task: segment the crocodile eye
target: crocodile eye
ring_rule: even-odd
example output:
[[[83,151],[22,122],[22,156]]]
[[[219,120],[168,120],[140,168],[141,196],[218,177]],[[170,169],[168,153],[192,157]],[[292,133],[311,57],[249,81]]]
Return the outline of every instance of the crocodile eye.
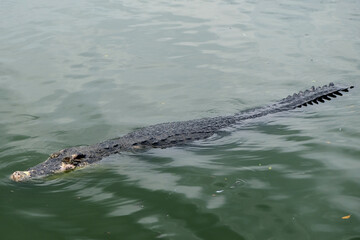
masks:
[[[69,158],[71,157],[64,157],[62,160],[62,162],[67,163],[69,163],[71,159]]]
[[[81,153],[79,154],[73,154],[71,157],[71,159],[80,159],[86,157],[86,155]]]

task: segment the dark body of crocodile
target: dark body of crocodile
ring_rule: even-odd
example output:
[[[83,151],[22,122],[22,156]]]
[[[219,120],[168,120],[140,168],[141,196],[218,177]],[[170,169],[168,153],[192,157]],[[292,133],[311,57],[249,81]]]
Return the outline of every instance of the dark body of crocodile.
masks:
[[[243,111],[234,115],[177,122],[163,123],[143,128],[127,134],[119,138],[105,141],[91,146],[84,146],[68,148],[52,154],[46,161],[24,171],[16,171],[11,175],[11,179],[15,181],[22,181],[34,178],[43,177],[62,172],[68,171],[88,165],[99,161],[104,157],[126,151],[135,151],[140,149],[145,150],[149,148],[165,148],[188,143],[192,141],[208,138],[220,130],[230,126],[233,126],[246,120],[256,118],[270,114],[290,110],[304,106],[322,103],[338,96],[342,96],[342,92],[347,92],[354,86],[344,87],[335,85],[331,83],[317,88],[313,87],[308,90],[287,97],[271,105],[259,108]]]

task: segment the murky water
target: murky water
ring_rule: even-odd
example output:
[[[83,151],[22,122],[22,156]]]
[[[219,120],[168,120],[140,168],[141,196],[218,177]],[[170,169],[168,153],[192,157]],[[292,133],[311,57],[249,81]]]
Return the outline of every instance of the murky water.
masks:
[[[333,239],[360,240],[360,140],[358,79],[360,75],[360,3],[356,1],[98,1],[15,1],[1,0],[0,5],[0,218],[1,239],[271,239]],[[106,158],[98,165],[42,181],[21,184],[11,182],[8,177],[14,170],[23,170],[45,160],[50,153],[68,147],[95,143],[125,134],[137,128],[157,123],[231,114],[243,109],[264,105],[310,86],[332,82],[357,86],[350,94],[329,103],[266,117],[245,124],[236,131],[183,147],[152,150],[143,154],[125,153]],[[351,215],[347,220],[341,217]]]

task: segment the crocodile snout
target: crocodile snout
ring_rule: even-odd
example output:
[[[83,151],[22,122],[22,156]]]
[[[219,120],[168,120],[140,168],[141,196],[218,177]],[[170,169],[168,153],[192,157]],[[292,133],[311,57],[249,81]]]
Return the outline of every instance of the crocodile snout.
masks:
[[[10,177],[13,181],[17,182],[24,181],[30,178],[30,171],[15,171]]]

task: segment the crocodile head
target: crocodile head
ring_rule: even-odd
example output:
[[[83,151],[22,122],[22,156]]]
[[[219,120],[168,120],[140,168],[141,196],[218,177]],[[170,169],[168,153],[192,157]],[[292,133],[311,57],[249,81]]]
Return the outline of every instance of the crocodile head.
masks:
[[[86,165],[86,159],[87,159],[86,155],[77,151],[73,148],[74,149],[68,149],[57,152],[50,155],[50,156],[46,161],[28,169],[25,171],[17,171],[13,173],[10,177],[13,181],[19,182],[37,178],[46,177],[58,173],[69,171],[82,166]]]

